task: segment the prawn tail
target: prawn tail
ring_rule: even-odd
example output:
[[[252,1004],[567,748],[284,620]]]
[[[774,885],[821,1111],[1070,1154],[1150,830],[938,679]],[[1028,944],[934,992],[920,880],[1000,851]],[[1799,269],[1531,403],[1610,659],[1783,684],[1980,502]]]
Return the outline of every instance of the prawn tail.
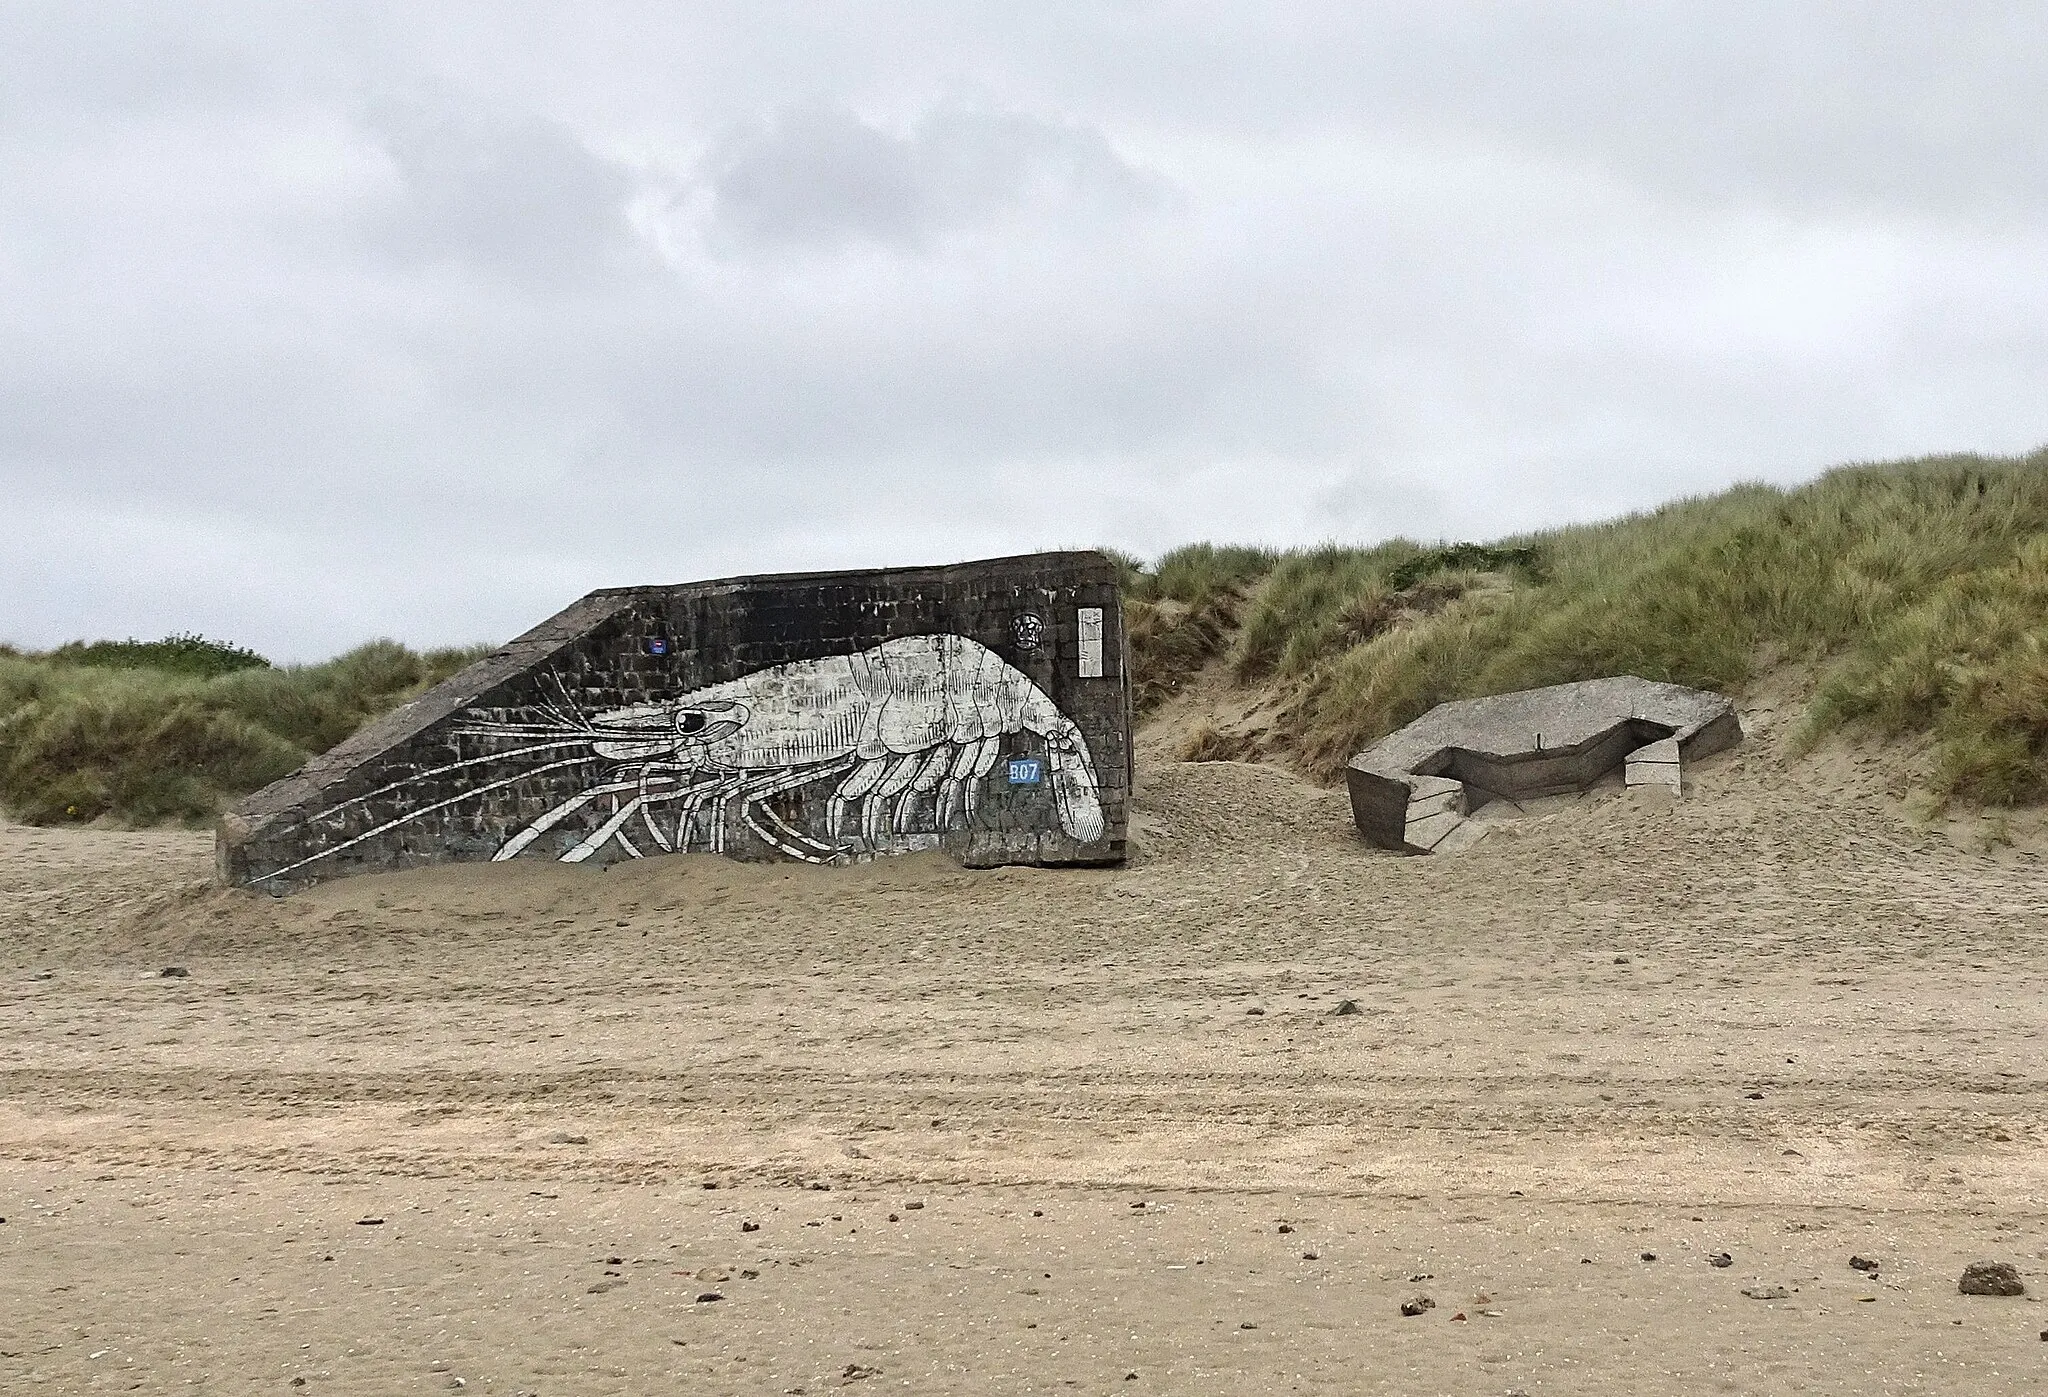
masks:
[[[1062,829],[1070,837],[1084,844],[1099,841],[1104,834],[1105,820],[1098,794],[1099,786],[1097,775],[1083,735],[1072,721],[1061,715],[1056,724],[1050,724],[1043,734],[1048,750],[1049,772]]]

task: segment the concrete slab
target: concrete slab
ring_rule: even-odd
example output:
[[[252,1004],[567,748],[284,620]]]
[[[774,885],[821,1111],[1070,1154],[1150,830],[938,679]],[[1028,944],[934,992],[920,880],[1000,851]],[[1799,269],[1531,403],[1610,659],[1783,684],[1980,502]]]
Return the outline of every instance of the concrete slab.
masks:
[[[1681,757],[1677,738],[1667,738],[1646,745],[1629,754],[1625,764],[1625,784],[1631,788],[1665,788],[1675,795],[1682,794]]]
[[[1425,852],[1431,851],[1453,831],[1465,823],[1464,815],[1451,811],[1445,811],[1408,822],[1404,831],[1404,845]]]
[[[1731,701],[1721,695],[1628,675],[1443,704],[1351,759],[1346,772],[1355,821],[1368,840],[1382,847],[1417,853],[1439,848],[1447,828],[1427,823],[1439,819],[1447,782],[1459,786],[1466,811],[1500,799],[1520,801],[1583,790],[1619,766],[1630,785],[1657,785],[1677,792],[1684,762],[1733,745],[1743,736]],[[1639,763],[1630,759],[1648,747]]]

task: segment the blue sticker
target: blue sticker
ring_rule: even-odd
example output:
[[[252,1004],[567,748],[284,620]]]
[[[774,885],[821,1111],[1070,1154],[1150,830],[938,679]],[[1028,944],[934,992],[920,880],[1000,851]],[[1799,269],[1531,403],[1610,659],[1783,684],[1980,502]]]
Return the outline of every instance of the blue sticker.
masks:
[[[1015,758],[1007,761],[1008,783],[1013,786],[1035,786],[1041,784],[1043,776],[1043,762],[1037,758]]]
[[[665,637],[653,637],[648,640],[647,645],[649,653],[656,655],[663,655],[667,653],[668,642]]]

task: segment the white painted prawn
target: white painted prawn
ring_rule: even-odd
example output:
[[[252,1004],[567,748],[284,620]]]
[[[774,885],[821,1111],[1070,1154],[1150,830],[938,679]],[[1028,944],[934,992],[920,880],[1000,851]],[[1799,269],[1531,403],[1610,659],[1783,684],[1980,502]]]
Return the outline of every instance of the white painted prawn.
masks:
[[[982,782],[994,766],[1007,736],[1029,731],[1046,745],[1046,770],[1062,831],[1081,843],[1099,840],[1105,826],[1095,768],[1082,733],[1027,676],[972,639],[945,633],[899,638],[856,653],[777,665],[669,700],[580,715],[552,707],[543,723],[475,721],[457,730],[471,736],[530,741],[526,750],[584,744],[595,758],[614,764],[600,780],[550,808],[507,840],[493,857],[513,858],[555,827],[604,796],[613,800],[606,818],[560,858],[581,863],[615,840],[629,856],[641,854],[627,830],[636,819],[662,852],[688,848],[698,812],[707,811],[706,843],[714,851],[723,851],[729,811],[767,845],[792,858],[825,863],[854,854],[853,833],[873,852],[926,824],[919,816],[928,803],[937,831],[964,828],[975,814]],[[770,805],[775,796],[832,778],[824,840],[794,828]]]

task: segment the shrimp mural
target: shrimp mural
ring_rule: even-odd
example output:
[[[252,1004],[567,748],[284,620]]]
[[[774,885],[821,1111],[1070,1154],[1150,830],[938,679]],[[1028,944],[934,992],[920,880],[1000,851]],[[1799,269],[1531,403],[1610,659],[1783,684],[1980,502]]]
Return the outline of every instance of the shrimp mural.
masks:
[[[952,633],[895,638],[858,652],[776,665],[664,700],[594,711],[580,709],[556,676],[558,698],[518,709],[469,708],[449,731],[493,750],[427,770],[319,812],[308,823],[317,825],[356,805],[456,771],[521,761],[523,768],[409,810],[253,881],[276,879],[443,809],[510,788],[541,773],[587,767],[590,779],[503,839],[492,858],[516,858],[565,824],[584,832],[556,855],[563,862],[582,863],[608,848],[625,857],[696,850],[722,853],[742,828],[779,855],[815,864],[937,846],[941,835],[973,824],[984,784],[1010,741],[1028,733],[1044,746],[1043,774],[1062,833],[1081,844],[1102,839],[1105,825],[1096,768],[1083,733],[1030,678],[977,641]],[[796,792],[831,782],[822,821],[795,819],[788,813]]]

